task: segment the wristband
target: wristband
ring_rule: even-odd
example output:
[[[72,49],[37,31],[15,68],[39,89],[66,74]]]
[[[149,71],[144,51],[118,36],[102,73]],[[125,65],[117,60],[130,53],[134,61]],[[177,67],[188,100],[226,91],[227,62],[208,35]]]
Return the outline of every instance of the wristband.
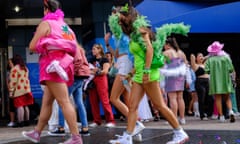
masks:
[[[152,71],[148,68],[145,68],[143,71],[144,74],[148,74]]]

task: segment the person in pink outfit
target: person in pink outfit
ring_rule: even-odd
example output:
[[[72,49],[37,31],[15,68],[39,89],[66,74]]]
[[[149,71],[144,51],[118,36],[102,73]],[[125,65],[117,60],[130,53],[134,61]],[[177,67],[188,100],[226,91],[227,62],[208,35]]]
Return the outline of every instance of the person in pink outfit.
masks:
[[[77,42],[74,33],[64,21],[64,14],[60,8],[60,3],[56,0],[44,0],[44,16],[43,20],[39,25],[35,34],[29,45],[30,51],[39,53],[40,81],[41,85],[45,85],[43,98],[42,101],[42,105],[38,123],[33,131],[23,131],[22,135],[29,140],[35,143],[39,143],[41,133],[45,126],[47,124],[52,112],[52,105],[55,98],[59,105],[62,109],[64,116],[68,124],[71,134],[71,138],[62,144],[82,144],[82,139],[79,133],[77,123],[76,112],[69,98],[68,87],[73,84],[74,74],[73,66],[73,62],[70,62],[69,65],[63,64],[66,67],[62,67],[68,76],[67,80],[62,78],[57,72],[51,72],[47,71],[47,67],[54,61],[59,61],[61,64],[61,60],[66,58],[64,56],[70,57],[70,56],[74,57],[76,52]]]

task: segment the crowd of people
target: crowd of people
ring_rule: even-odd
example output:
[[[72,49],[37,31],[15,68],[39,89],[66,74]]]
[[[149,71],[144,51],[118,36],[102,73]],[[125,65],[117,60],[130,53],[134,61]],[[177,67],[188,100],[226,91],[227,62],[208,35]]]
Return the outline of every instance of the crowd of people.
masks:
[[[234,68],[229,54],[222,50],[224,45],[217,41],[213,42],[207,49],[208,55],[204,57],[202,53],[190,55],[189,60],[179,46],[173,33],[185,35],[189,31],[189,27],[184,25],[170,25],[171,32],[167,34],[162,34],[164,28],[160,29],[162,33],[154,33],[151,29],[150,25],[136,10],[131,4],[117,5],[112,8],[112,12],[109,18],[109,26],[111,31],[104,36],[105,44],[107,51],[104,51],[104,46],[100,44],[94,44],[92,47],[92,58],[87,60],[84,49],[77,41],[75,34],[71,29],[64,21],[64,15],[60,3],[56,0],[44,0],[44,18],[38,26],[34,36],[29,45],[30,52],[35,52],[39,54],[40,78],[40,83],[43,87],[43,96],[41,109],[37,125],[32,131],[23,131],[22,134],[25,138],[35,143],[40,142],[41,133],[45,126],[49,123],[49,130],[48,134],[52,136],[61,136],[66,134],[66,128],[71,134],[70,139],[62,143],[67,144],[83,144],[81,136],[90,136],[91,133],[88,127],[95,128],[105,123],[104,127],[112,128],[117,125],[115,116],[118,115],[126,118],[127,126],[123,135],[108,141],[113,144],[132,144],[133,139],[141,141],[141,134],[145,127],[143,123],[150,120],[159,121],[160,117],[164,118],[173,129],[173,139],[166,144],[184,143],[188,141],[189,137],[182,127],[186,122],[185,116],[190,115],[201,118],[199,120],[219,119],[219,122],[225,122],[228,117],[231,122],[235,122],[235,116],[238,111],[236,104],[236,97],[234,89],[234,82],[236,77],[234,73]],[[33,104],[34,100],[31,91],[28,76],[28,70],[21,56],[16,55],[9,62],[9,74],[8,78],[10,122],[8,126],[20,127],[29,125],[29,105]],[[162,51],[158,54],[164,55],[164,67],[151,65],[158,51]],[[84,95],[88,95],[93,120],[90,125],[84,101]],[[184,94],[185,89],[188,93],[189,104],[185,105]],[[102,119],[100,108],[100,102],[103,109],[105,118],[105,122]],[[117,114],[114,115],[112,107],[116,108]],[[17,122],[15,125],[15,112],[17,113]],[[110,45],[110,39],[113,39],[114,45]],[[51,122],[55,119],[54,126]],[[158,49],[156,49],[156,43],[161,45],[157,45]],[[158,41],[160,36],[162,41]],[[222,110],[225,106],[225,112]],[[81,127],[79,131],[79,124]]]

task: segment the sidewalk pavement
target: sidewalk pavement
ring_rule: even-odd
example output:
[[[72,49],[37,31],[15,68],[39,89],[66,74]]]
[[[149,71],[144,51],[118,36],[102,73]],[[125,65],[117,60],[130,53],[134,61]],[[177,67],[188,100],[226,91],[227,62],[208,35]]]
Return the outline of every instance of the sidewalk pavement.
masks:
[[[232,132],[236,131],[238,134],[240,131],[240,116],[236,117],[236,122],[234,123],[230,123],[228,119],[226,123],[220,123],[216,120],[210,120],[206,121],[200,120],[200,118],[186,116],[186,124],[181,126],[188,132],[195,133],[202,131],[200,132],[208,133],[213,133],[214,131],[218,131],[219,133],[224,132],[223,136],[227,137],[233,134]],[[26,140],[22,137],[21,133],[22,131],[31,130],[33,129],[35,125],[32,125],[27,127],[18,128],[0,127],[0,144],[11,143],[11,142],[15,144],[14,142]],[[144,134],[147,135],[151,133],[156,130],[161,131],[168,131],[172,129],[170,125],[164,120],[161,120],[157,122],[152,121],[143,123],[146,127]],[[126,126],[126,122],[121,122],[117,120],[117,126],[118,127],[114,128],[114,132],[110,135],[114,137],[115,132],[121,133],[124,129]],[[93,134],[88,138],[93,139],[95,139],[92,137],[99,137],[100,134],[102,138],[103,133],[100,132],[104,130],[99,129],[99,133],[97,129],[90,129],[90,133],[95,133],[93,136]],[[42,134],[42,137],[47,137],[45,138],[52,139],[47,136],[47,128],[49,127],[46,127]],[[240,139],[239,135],[235,135],[232,137],[239,137],[239,140]],[[23,142],[18,143],[21,144],[25,142]],[[240,144],[240,140],[239,143]]]

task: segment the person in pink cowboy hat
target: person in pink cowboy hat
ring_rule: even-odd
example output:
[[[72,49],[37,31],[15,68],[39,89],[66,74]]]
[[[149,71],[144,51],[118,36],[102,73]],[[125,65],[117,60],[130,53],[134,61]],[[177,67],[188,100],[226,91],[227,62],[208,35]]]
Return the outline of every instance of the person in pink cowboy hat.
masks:
[[[235,120],[234,113],[232,109],[232,105],[230,97],[230,93],[234,92],[233,91],[232,83],[230,75],[233,72],[234,68],[231,60],[229,55],[225,52],[222,50],[224,46],[225,45],[217,41],[214,41],[207,49],[208,53],[209,51],[209,56],[205,64],[205,72],[209,74],[210,74],[210,78],[209,95],[213,95],[215,99],[217,109],[220,117],[219,122],[224,122],[226,121],[222,111],[222,98],[223,98],[228,110],[230,118],[230,122],[235,122]]]
[[[209,52],[209,56],[214,56],[214,55],[216,56],[229,55],[224,51],[222,49],[224,46],[224,44],[222,44],[218,41],[214,41],[210,46],[209,45],[207,51]]]

